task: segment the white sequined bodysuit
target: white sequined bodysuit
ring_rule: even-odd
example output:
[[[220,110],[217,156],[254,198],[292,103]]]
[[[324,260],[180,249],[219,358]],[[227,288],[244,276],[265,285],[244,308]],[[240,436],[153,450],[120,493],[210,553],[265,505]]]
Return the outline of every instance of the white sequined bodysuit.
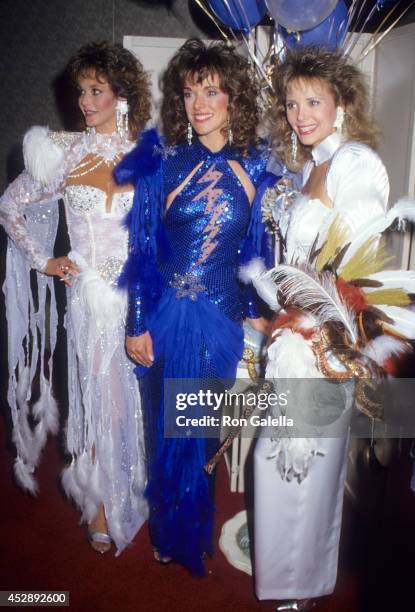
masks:
[[[134,365],[127,357],[124,346],[126,298],[114,285],[127,256],[128,234],[122,223],[132,203],[133,191],[117,192],[115,186],[96,179],[100,171],[111,177],[112,168],[133,145],[116,134],[86,134],[50,133],[44,128],[32,128],[25,139],[25,157],[26,169],[9,187],[0,201],[0,219],[13,243],[31,267],[42,271],[53,252],[53,240],[36,240],[35,221],[50,215],[60,197],[64,200],[71,250],[69,257],[79,265],[81,272],[67,291],[68,303],[66,318],[68,345],[68,385],[69,407],[66,442],[73,461],[63,472],[63,486],[81,508],[83,520],[90,522],[103,503],[110,533],[119,553],[132,540],[146,518],[146,506],[143,496],[145,473],[141,410],[138,387],[133,370]],[[33,471],[38,459],[32,455],[30,448],[36,441],[21,434],[22,409],[17,398],[14,408],[14,438],[18,440],[17,449],[20,463]],[[11,369],[22,369],[23,356],[19,356],[11,362]],[[18,355],[20,349],[18,345],[13,352]],[[11,375],[11,386],[16,381]]]

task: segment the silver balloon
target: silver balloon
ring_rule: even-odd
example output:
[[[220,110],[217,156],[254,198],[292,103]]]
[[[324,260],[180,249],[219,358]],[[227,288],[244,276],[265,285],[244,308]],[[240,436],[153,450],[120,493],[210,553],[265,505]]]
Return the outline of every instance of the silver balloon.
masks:
[[[320,24],[334,9],[338,0],[266,0],[269,13],[274,18],[275,22],[281,25],[289,31],[296,31],[309,30]]]

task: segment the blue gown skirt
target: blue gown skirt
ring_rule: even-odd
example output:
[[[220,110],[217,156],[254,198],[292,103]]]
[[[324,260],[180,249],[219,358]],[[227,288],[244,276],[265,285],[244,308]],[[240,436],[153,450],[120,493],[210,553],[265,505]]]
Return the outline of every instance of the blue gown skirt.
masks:
[[[237,365],[243,353],[243,335],[242,326],[225,315],[200,292],[196,301],[186,297],[177,298],[174,288],[168,288],[148,323],[148,329],[153,339],[154,365],[148,369],[141,366],[137,367],[142,397],[148,468],[148,483],[146,491],[150,509],[150,533],[153,545],[157,548],[161,556],[169,556],[189,569],[192,573],[202,575],[204,571],[202,557],[204,553],[212,554],[212,534],[214,509],[213,500],[213,478],[208,476],[204,470],[204,465],[217,449],[219,440],[192,437],[164,438],[164,379],[206,379],[214,376],[229,380],[234,379]]]

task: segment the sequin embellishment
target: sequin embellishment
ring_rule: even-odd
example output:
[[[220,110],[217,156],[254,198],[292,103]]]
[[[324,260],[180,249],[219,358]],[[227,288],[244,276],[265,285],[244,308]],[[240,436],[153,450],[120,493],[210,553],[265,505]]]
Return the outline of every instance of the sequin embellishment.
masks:
[[[63,148],[67,148],[69,146],[80,136],[79,132],[51,131],[48,134],[49,137],[54,143]]]
[[[194,202],[206,197],[207,201],[205,209],[205,215],[211,214],[211,218],[204,231],[207,236],[203,244],[201,256],[197,262],[198,265],[206,261],[219,242],[215,239],[221,228],[220,218],[228,203],[227,201],[221,202],[217,200],[223,195],[223,189],[215,187],[224,174],[216,170],[214,163],[203,176],[198,181],[199,184],[209,182],[210,184],[196,196],[193,198]]]
[[[170,286],[176,289],[176,296],[178,299],[182,298],[187,297],[193,301],[197,301],[198,297],[198,293],[205,291],[206,287],[201,283],[199,279],[193,272],[188,272],[182,275],[174,274],[174,279],[170,282]]]
[[[68,185],[65,190],[69,206],[76,213],[86,213],[99,206],[103,199],[103,194],[102,190],[86,185]]]
[[[116,257],[108,257],[103,263],[98,266],[98,271],[105,282],[106,282],[110,285],[115,285],[121,273],[124,264],[123,260]]]

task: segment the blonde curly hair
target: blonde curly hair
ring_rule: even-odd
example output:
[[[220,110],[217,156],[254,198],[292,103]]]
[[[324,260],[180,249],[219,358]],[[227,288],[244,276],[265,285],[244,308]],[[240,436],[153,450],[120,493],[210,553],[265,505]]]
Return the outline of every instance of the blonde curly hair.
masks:
[[[295,80],[309,81],[316,79],[327,84],[334,98],[336,105],[342,105],[345,110],[344,126],[348,141],[355,140],[366,144],[375,149],[378,145],[380,133],[369,112],[370,106],[364,75],[345,56],[338,52],[314,47],[305,47],[301,49],[288,51],[284,60],[275,66],[272,77],[275,96],[275,101],[271,106],[267,115],[267,122],[274,152],[279,156],[289,169],[296,171],[302,168],[306,160],[311,158],[311,147],[298,143],[296,164],[292,159],[291,152],[291,138],[292,130],[287,120],[286,111],[286,94],[288,84]]]

